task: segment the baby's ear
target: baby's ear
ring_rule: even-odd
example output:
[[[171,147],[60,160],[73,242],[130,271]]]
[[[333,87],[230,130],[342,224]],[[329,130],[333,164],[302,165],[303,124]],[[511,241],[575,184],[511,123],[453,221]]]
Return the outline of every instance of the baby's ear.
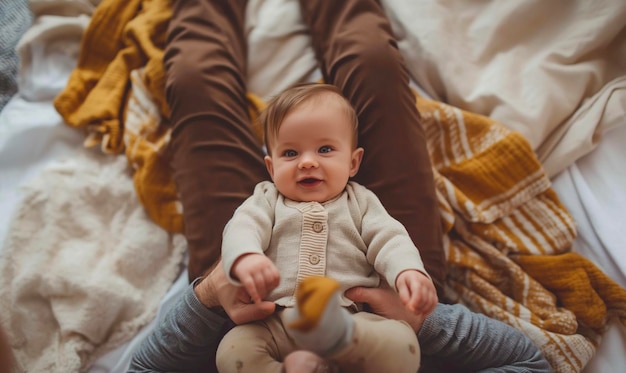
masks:
[[[357,173],[360,167],[364,152],[363,148],[359,147],[353,151],[351,160],[350,171],[350,177],[354,177]]]
[[[268,172],[273,181],[274,178],[274,173],[272,159],[269,155],[266,155],[264,158],[265,164]]]

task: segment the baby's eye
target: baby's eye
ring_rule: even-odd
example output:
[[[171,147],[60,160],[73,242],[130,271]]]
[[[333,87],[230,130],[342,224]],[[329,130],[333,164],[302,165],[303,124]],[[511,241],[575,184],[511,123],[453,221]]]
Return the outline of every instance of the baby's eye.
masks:
[[[319,153],[328,153],[332,151],[332,148],[329,146],[323,146],[319,149]]]
[[[297,154],[298,153],[294,150],[288,149],[290,150],[286,150],[283,152],[283,156],[288,157],[295,157]]]

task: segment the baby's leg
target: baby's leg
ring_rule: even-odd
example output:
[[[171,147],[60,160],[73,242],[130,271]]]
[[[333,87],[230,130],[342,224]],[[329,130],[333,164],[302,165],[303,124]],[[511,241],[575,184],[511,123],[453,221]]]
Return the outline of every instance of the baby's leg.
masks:
[[[247,373],[274,373],[281,372],[283,366],[282,359],[294,350],[293,345],[287,337],[279,319],[275,316],[271,316],[263,321],[246,324],[237,326],[229,331],[222,340],[217,350],[216,359],[217,368],[220,373]]]
[[[345,347],[328,358],[337,363],[343,372],[377,373],[381,372],[408,373],[416,373],[420,365],[420,348],[414,331],[409,325],[403,322],[384,318],[377,315],[365,312],[353,315],[355,323],[354,331],[351,342]]]

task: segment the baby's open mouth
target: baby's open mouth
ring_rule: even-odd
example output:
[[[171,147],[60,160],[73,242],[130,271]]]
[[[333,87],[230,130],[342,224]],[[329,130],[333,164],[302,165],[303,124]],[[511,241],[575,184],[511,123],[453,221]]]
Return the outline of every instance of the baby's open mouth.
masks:
[[[314,178],[307,178],[300,180],[300,183],[309,185],[312,184],[319,182],[321,180]]]

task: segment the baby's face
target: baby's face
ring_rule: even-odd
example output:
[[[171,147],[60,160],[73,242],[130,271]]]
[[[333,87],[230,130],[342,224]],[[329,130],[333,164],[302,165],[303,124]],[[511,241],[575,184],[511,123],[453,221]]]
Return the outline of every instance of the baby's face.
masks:
[[[284,118],[276,138],[271,143],[270,156],[265,158],[268,170],[279,192],[291,200],[325,202],[335,197],[343,191],[350,177],[355,175],[358,170],[363,152],[362,148],[354,149],[352,142],[352,124],[340,104],[335,100],[322,100],[324,102],[304,103],[296,108]]]

